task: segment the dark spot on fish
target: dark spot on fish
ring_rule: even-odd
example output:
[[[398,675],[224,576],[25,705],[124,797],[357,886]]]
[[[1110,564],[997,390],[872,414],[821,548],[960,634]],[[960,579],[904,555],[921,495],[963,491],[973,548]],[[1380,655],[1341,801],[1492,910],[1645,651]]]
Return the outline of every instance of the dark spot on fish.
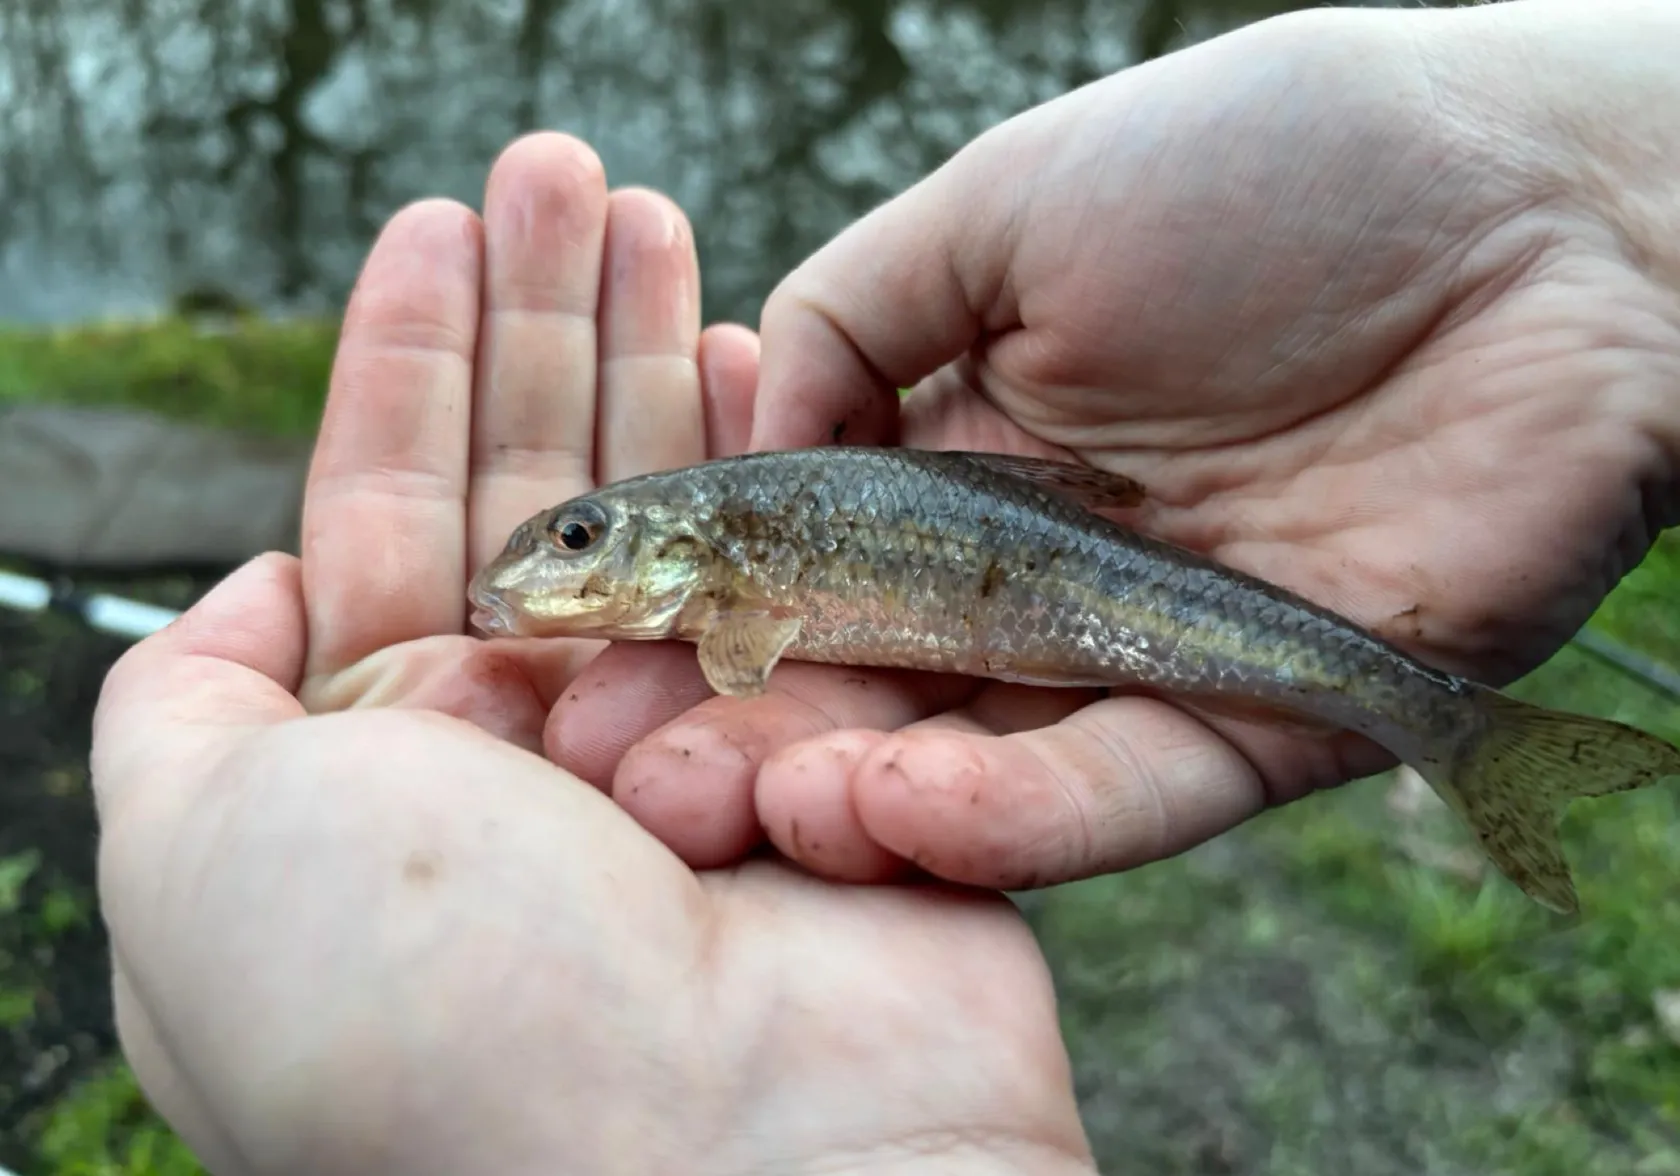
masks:
[[[983,576],[979,591],[982,598],[988,598],[1004,583],[1005,577],[1000,565],[995,560],[988,563]]]
[[[680,755],[686,759],[691,757],[692,753],[691,749],[686,747],[680,748]]]
[[[403,876],[406,882],[417,885],[425,885],[434,881],[440,872],[441,860],[435,853],[427,851],[417,851],[409,855],[403,866]]]
[[[658,558],[665,559],[677,554],[688,555],[696,553],[698,545],[690,536],[676,536],[665,539],[657,549],[656,554]]]
[[[568,702],[577,702],[580,696],[577,692],[573,691],[566,696]]]
[[[853,686],[863,689],[867,689],[869,685],[868,679],[861,677],[853,676],[844,679],[844,685]]]
[[[580,597],[592,597],[611,598],[614,594],[613,587],[608,579],[596,572],[588,577],[581,588]]]
[[[847,431],[847,421],[843,418],[832,425],[830,432],[831,443],[839,444]]]

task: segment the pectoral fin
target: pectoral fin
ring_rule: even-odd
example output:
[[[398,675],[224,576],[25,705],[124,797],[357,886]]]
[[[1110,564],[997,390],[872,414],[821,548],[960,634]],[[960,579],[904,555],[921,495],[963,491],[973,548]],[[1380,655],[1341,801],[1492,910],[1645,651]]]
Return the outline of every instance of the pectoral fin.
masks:
[[[1085,465],[1056,460],[978,452],[965,452],[963,456],[998,473],[1025,480],[1094,508],[1118,508],[1138,505],[1146,499],[1146,488],[1134,479]]]
[[[801,623],[798,618],[779,619],[764,613],[732,613],[719,616],[698,642],[698,660],[707,682],[717,694],[751,698],[763,693],[772,670],[788,647],[799,634]]]

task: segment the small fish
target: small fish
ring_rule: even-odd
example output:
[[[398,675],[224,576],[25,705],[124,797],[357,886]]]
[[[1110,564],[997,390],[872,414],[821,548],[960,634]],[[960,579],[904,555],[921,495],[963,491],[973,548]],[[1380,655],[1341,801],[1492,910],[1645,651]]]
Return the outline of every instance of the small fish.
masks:
[[[474,623],[489,635],[693,641],[705,679],[720,695],[760,695],[779,659],[937,671],[1046,686],[1143,687],[1212,709],[1289,716],[1311,725],[1360,732],[1415,769],[1464,821],[1496,866],[1535,901],[1566,914],[1579,904],[1555,823],[1570,800],[1633,790],[1680,773],[1680,749],[1621,723],[1544,709],[1424,664],[1358,625],[1279,587],[1127,528],[1097,511],[1140,504],[1145,487],[1125,477],[1063,462],[982,453],[845,446],[750,454],[623,480],[562,503],[526,520],[468,587]]]

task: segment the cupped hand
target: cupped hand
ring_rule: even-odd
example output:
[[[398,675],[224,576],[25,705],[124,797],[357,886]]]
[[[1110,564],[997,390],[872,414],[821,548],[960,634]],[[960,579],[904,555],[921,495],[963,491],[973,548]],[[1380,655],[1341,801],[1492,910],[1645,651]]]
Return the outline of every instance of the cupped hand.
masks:
[[[376,243],[349,304],[305,499],[301,547],[310,643],[299,696],[311,712],[373,706],[417,707],[457,715],[531,750],[539,747],[547,710],[602,644],[586,641],[486,642],[467,628],[466,581],[529,515],[603,482],[740,450],[746,443],[757,358],[756,336],[733,324],[701,330],[698,263],[688,220],[667,198],[640,189],[609,192],[600,162],[585,146],[562,136],[534,136],[510,146],[488,176],[482,220],[452,202],[426,201],[399,214]]]
[[[1665,181],[1641,141],[1659,142],[1677,25],[1648,6],[1566,19],[1568,6],[1502,5],[1467,10],[1310,12],[1266,22],[1096,83],[1003,123],[820,251],[778,288],[765,310],[755,449],[857,440],[1061,455],[1141,478],[1152,501],[1127,521],[1329,605],[1443,667],[1502,682],[1537,664],[1569,636],[1674,515],[1680,452],[1680,278],[1648,216]],[[897,877],[909,862],[949,880],[1012,888],[1130,867],[1176,853],[1271,805],[1381,768],[1391,761],[1369,743],[1190,713],[1161,700],[797,665],[779,667],[764,699],[709,699],[688,654],[618,646],[550,719],[550,753],[600,783],[690,862],[727,862],[764,838],[816,871],[851,879]],[[684,712],[630,712],[616,701],[656,669],[699,704]]]
[[[241,568],[174,624],[133,648],[110,673],[96,717],[92,767],[101,824],[99,871],[121,1044],[146,1093],[211,1170],[221,1173],[679,1172],[1054,1172],[1090,1170],[1046,968],[1022,919],[997,896],[953,890],[837,887],[770,860],[699,876],[597,790],[534,752],[547,702],[590,653],[576,646],[487,642],[463,636],[465,576],[522,516],[593,481],[743,443],[752,338],[736,329],[697,344],[694,266],[685,222],[667,202],[644,193],[607,194],[596,158],[578,142],[544,134],[516,143],[493,169],[483,222],[457,205],[433,201],[400,212],[375,244],[346,319],[308,497],[302,559],[270,555]]]

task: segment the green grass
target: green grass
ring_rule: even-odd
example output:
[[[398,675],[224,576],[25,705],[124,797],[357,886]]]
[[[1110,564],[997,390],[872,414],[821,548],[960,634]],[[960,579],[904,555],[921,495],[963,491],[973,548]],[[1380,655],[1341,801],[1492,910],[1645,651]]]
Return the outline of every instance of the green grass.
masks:
[[[1590,621],[1591,627],[1668,665],[1680,667],[1680,527],[1664,533],[1640,566],[1628,575]]]
[[[325,397],[338,324],[308,320],[273,323],[250,317],[236,317],[214,325],[185,318],[166,318],[153,323],[94,324],[47,331],[0,329],[0,404],[29,401],[135,408],[211,425],[296,436],[313,434]]]
[[[1023,898],[1056,974],[1087,1123],[1105,1167],[1186,1176],[1190,1173],[1573,1176],[1593,1172],[1680,1176],[1680,1028],[1663,1023],[1657,1001],[1680,988],[1680,803],[1671,788],[1576,806],[1566,830],[1588,919],[1573,925],[1531,905],[1502,880],[1441,867],[1467,846],[1464,832],[1434,804],[1406,815],[1391,807],[1392,780],[1378,779],[1307,799],[1172,861]],[[43,335],[0,331],[0,399],[137,406],[203,422],[303,435],[313,430],[325,391],[335,328],[324,324],[276,325],[242,319],[215,333],[176,319],[141,327],[89,327]],[[55,1105],[35,1141],[41,1176],[164,1175],[196,1171],[190,1156],[154,1116],[119,1059]],[[1516,686],[1517,693],[1570,709],[1618,717],[1680,741],[1676,704],[1572,648]],[[1680,534],[1671,533],[1593,618],[1593,628],[1680,667]],[[27,885],[39,864],[26,854],[0,862],[0,915],[28,932],[13,939],[37,944],[95,917],[83,898]],[[33,993],[6,989],[0,966],[0,1026],[31,1015]]]

